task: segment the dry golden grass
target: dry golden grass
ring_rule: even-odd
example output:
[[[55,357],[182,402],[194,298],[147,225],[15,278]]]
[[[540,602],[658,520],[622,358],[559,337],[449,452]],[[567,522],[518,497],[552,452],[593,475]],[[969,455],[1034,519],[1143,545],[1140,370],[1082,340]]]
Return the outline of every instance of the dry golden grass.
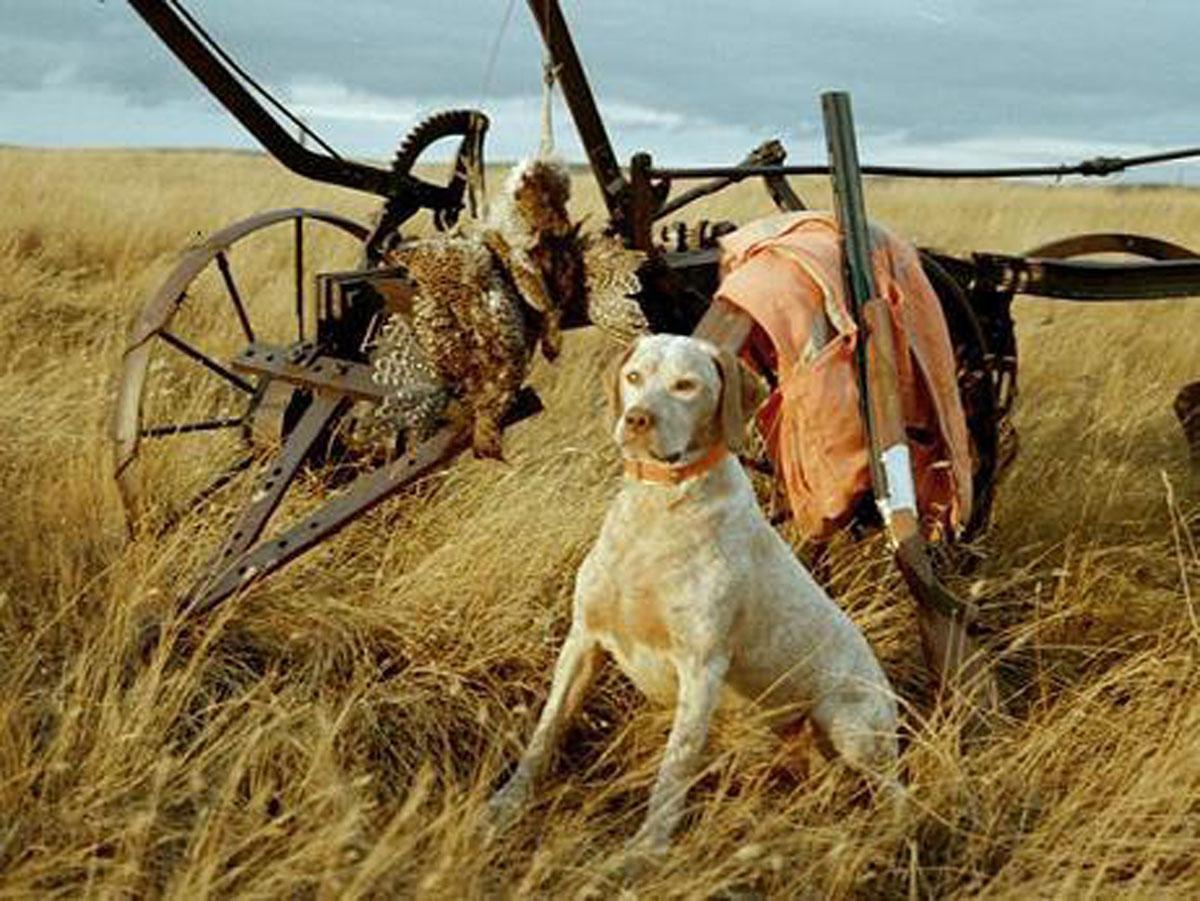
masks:
[[[187,519],[169,534],[126,542],[105,431],[126,324],[193,237],[261,209],[305,203],[363,216],[370,200],[303,182],[252,155],[0,151],[0,490],[0,896],[448,897],[614,895],[622,846],[640,817],[669,718],[647,706],[611,671],[592,695],[535,809],[512,834],[486,848],[478,838],[483,799],[528,736],[566,623],[572,577],[616,485],[616,456],[605,440],[597,378],[610,348],[594,333],[571,334],[562,363],[535,373],[548,412],[507,433],[508,465],[462,459],[221,611],[184,651],[137,652],[140,624],[160,616],[172,635],[171,604],[219,536],[220,517]],[[832,587],[872,640],[906,702],[906,767],[916,809],[902,828],[882,823],[846,773],[815,760],[808,776],[789,775],[757,723],[721,721],[686,824],[662,869],[633,888],[648,897],[1140,896],[1195,897],[1200,891],[1200,632],[1190,587],[1199,577],[1196,490],[1168,404],[1178,384],[1196,378],[1198,309],[1185,303],[1084,308],[1022,300],[1017,304],[1022,355],[1021,454],[1001,492],[979,570],[957,584],[977,594],[997,635],[1007,710],[981,739],[959,748],[955,724],[933,710],[907,601],[877,542],[838,549]],[[880,183],[869,190],[873,214],[920,241],[952,249],[1018,250],[1073,231],[1119,228],[1200,243],[1200,196],[1188,191]],[[767,207],[755,185],[709,204],[708,213],[744,218]],[[241,279],[266,286],[279,276],[267,255],[235,259]],[[590,185],[577,209],[596,208]]]

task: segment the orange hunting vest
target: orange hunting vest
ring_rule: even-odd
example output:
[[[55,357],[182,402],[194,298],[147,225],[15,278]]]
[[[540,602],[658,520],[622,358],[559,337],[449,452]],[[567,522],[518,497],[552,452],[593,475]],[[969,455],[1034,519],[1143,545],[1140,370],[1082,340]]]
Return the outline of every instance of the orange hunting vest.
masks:
[[[749,313],[758,326],[749,338],[775,360],[779,386],[758,413],[758,424],[777,472],[782,474],[793,515],[806,535],[822,538],[847,521],[870,487],[865,432],[861,417],[854,356],[858,335],[845,293],[839,232],[833,215],[822,212],[783,213],[757,220],[721,238],[722,274],[718,295]],[[923,271],[915,247],[872,224],[872,260],[878,293],[889,302],[896,344],[899,383],[912,460],[918,510],[927,537],[956,534],[969,519],[971,504],[971,468],[969,440],[956,380],[956,363],[939,300]]]

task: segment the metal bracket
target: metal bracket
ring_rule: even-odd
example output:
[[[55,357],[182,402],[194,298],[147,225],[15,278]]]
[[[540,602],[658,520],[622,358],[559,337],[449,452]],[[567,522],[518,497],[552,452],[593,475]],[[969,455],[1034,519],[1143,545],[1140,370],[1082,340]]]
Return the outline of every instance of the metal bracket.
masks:
[[[264,578],[332,535],[425,472],[458,454],[469,444],[469,431],[457,423],[447,426],[400,457],[353,481],[343,494],[326,503],[296,525],[255,545],[267,522],[290,485],[299,466],[332,420],[350,403],[351,393],[335,394],[320,391],[302,417],[250,505],[241,516],[231,538],[209,565],[206,575],[181,602],[181,609],[190,616],[208,613],[237,592]],[[507,426],[539,413],[543,405],[533,389],[525,387],[502,422]],[[358,366],[350,363],[351,372],[369,368]]]
[[[228,565],[230,569],[237,569],[246,550],[257,540],[287,491],[301,465],[327,427],[343,410],[348,401],[347,397],[324,393],[317,393],[269,467],[250,503],[238,519],[229,537],[208,567],[208,573],[217,572],[223,566]],[[195,609],[193,603],[199,596],[201,605],[212,592],[211,588],[205,591],[204,580],[181,602],[184,609]],[[237,575],[244,576],[247,570],[243,567]]]
[[[235,371],[282,380],[301,388],[338,393],[354,400],[381,401],[387,393],[386,388],[374,382],[372,366],[325,355],[318,356],[307,362],[298,362],[287,348],[255,342],[247,347],[230,362]]]
[[[234,594],[274,572],[293,559],[332,535],[441,461],[463,449],[467,443],[466,432],[455,426],[448,426],[404,456],[355,481],[345,493],[329,502],[291,528],[248,549],[245,533],[235,545],[228,546],[219,557],[224,566],[211,581],[182,605],[189,615],[205,615]],[[243,515],[248,521],[253,508]],[[241,551],[235,555],[235,546]]]

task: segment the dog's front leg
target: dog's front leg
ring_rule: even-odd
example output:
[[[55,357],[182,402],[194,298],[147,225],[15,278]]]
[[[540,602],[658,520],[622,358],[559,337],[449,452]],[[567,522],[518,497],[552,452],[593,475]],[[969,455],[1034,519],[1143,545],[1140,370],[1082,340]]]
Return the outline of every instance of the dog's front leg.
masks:
[[[696,772],[706,739],[711,716],[718,700],[729,663],[727,656],[721,655],[705,659],[687,660],[678,666],[678,696],[674,719],[667,746],[650,799],[646,819],[631,843],[631,850],[656,854],[665,851],[681,816],[689,782]]]
[[[593,638],[577,620],[573,625],[561,650],[555,667],[549,696],[529,744],[517,768],[501,789],[494,794],[489,802],[489,810],[493,823],[502,828],[513,821],[527,802],[544,772],[566,726],[580,707],[583,696],[595,673],[599,649]]]

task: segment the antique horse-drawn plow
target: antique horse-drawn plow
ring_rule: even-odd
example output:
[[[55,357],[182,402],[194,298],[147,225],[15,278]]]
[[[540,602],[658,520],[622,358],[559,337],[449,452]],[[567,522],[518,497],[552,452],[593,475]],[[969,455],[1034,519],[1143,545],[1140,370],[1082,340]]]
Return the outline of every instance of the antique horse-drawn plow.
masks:
[[[376,195],[385,203],[373,227],[322,210],[294,208],[265,212],[214,233],[188,251],[141,312],[130,331],[114,424],[116,475],[132,518],[154,506],[155,477],[180,441],[198,446],[205,474],[190,503],[209,501],[240,473],[258,467],[256,488],[197,583],[179,600],[189,615],[202,615],[320,543],[413,480],[462,451],[469,443],[461,426],[447,424],[431,435],[395,434],[389,455],[358,454],[340,431],[353,405],[381,403],[390,389],[374,380],[370,351],[385,313],[408,310],[417,287],[402,266],[388,265],[383,246],[409,218],[426,209],[440,230],[453,226],[477,186],[488,119],[476,110],[454,110],[431,116],[403,141],[390,170],[345,159],[314,135],[319,152],[294,139],[258,97],[308,131],[230,59],[177,0],[128,0],[131,6],[210,92],[287,168],[307,178]],[[785,166],[782,146],[769,141],[736,166],[664,169],[639,152],[624,169],[618,164],[557,0],[528,0],[607,209],[607,232],[646,255],[635,300],[652,330],[699,334],[735,352],[746,350],[753,324],[745,313],[715,296],[719,261],[718,237],[729,223],[661,224],[691,202],[740,181],[761,178],[779,210],[804,210],[786,175],[832,174],[854,311],[863,335],[857,365],[876,505],[862,505],[862,518],[884,523],[918,608],[925,651],[936,671],[961,676],[988,670],[973,648],[971,608],[942,587],[911,504],[904,503],[912,476],[895,449],[907,449],[904,423],[898,418],[893,350],[875,322],[860,175],[951,178],[1104,175],[1140,165],[1200,155],[1196,148],[1131,159],[1099,157],[1074,166],[957,170],[858,165],[848,98],[834,93],[823,98],[830,159],[827,165]],[[1009,306],[1017,293],[1071,301],[1147,300],[1200,294],[1200,254],[1160,239],[1130,234],[1084,234],[1048,244],[1021,256],[977,252],[965,258],[922,249],[921,263],[940,300],[953,345],[971,449],[973,503],[968,536],[986,524],[994,489],[1013,448],[1008,417],[1016,394],[1017,354]],[[265,232],[283,233],[288,241],[269,245],[291,283],[276,311],[267,311],[238,283],[231,250]],[[302,471],[337,483],[340,490],[322,504],[266,538],[266,527]],[[447,137],[459,142],[449,181],[439,186],[417,177],[412,168],[426,148]],[[307,276],[305,249],[316,244],[323,253],[339,241],[354,258],[353,268]],[[538,412],[540,401],[526,388],[507,412],[509,422]],[[586,308],[577,303],[563,311],[563,328],[588,325]],[[163,396],[175,397],[171,420],[156,421],[149,410]],[[226,296],[198,312],[204,278]],[[1184,390],[1176,409],[1195,435],[1198,424]],[[1125,255],[1119,262],[1079,259],[1104,252]],[[215,336],[224,336],[224,351],[209,350]],[[218,439],[241,453],[215,451]],[[676,183],[700,182],[673,195]]]

